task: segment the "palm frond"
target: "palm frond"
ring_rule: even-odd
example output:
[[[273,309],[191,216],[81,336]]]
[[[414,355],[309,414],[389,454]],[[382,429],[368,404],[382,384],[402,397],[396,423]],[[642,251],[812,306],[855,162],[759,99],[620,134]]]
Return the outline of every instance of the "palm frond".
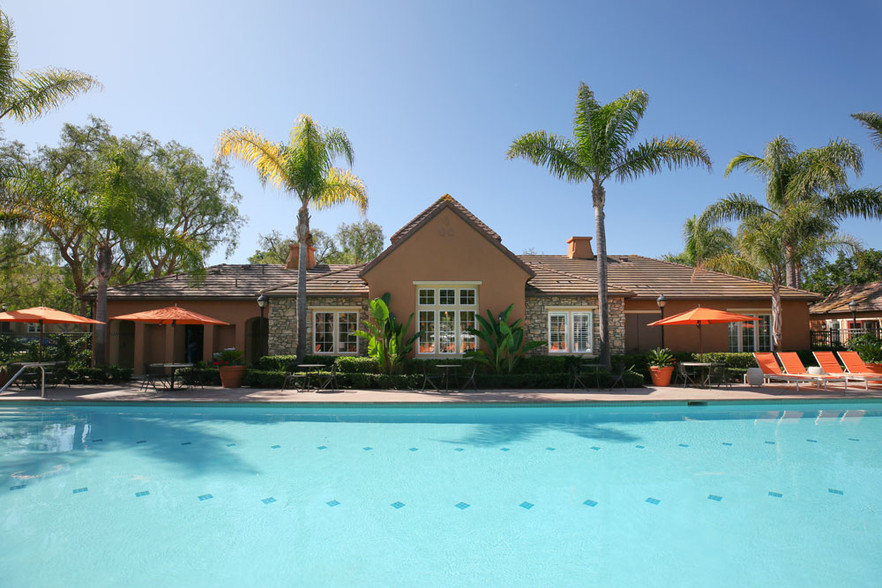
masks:
[[[734,193],[725,197],[719,201],[707,207],[700,217],[700,222],[709,226],[733,220],[741,220],[773,212],[761,204],[754,197],[747,195]]]
[[[882,150],[882,115],[871,112],[863,112],[852,114],[851,117],[860,122],[870,133],[871,140],[877,149]]]
[[[733,170],[742,168],[751,173],[762,176],[766,174],[767,169],[765,165],[765,160],[759,157],[741,152],[731,160],[724,171],[724,177],[727,177]]]
[[[346,133],[342,129],[336,128],[328,130],[325,135],[325,139],[329,150],[334,156],[342,156],[350,168],[354,163],[354,152],[350,141]]]
[[[568,139],[542,130],[526,134],[518,138],[512,143],[507,152],[507,159],[524,158],[539,166],[547,168],[550,173],[558,178],[573,182],[581,182],[591,178],[591,171],[585,168],[579,159],[573,145]]]
[[[278,145],[266,139],[255,131],[244,128],[239,130],[235,129],[229,129],[222,132],[218,140],[216,148],[216,154],[218,158],[234,157],[245,163],[252,165],[256,168],[260,179],[263,184],[269,183],[274,187],[285,190],[291,190],[290,182],[286,176],[288,164],[285,155]]]
[[[825,198],[823,204],[829,215],[844,216],[850,216],[878,219],[882,218],[882,188],[864,188],[835,193]]]
[[[22,77],[12,81],[5,91],[0,102],[0,118],[9,115],[21,122],[40,117],[51,109],[78,95],[103,86],[94,78],[81,72],[59,69],[48,69],[40,71],[23,72]]]
[[[628,92],[620,98],[604,106],[604,110],[609,109],[611,115],[607,117],[604,132],[610,151],[617,154],[625,151],[630,140],[638,130],[639,123],[643,116],[648,105],[649,99],[648,95],[644,90],[636,89]]]
[[[312,198],[311,203],[316,210],[320,210],[340,204],[348,203],[356,205],[361,213],[367,212],[368,200],[365,186],[362,180],[347,170],[345,171],[338,168],[331,168],[320,194]]]
[[[793,160],[794,169],[787,187],[787,199],[791,201],[811,196],[822,191],[840,191],[846,189],[849,169],[859,176],[863,169],[862,154],[860,148],[849,140],[833,140],[821,148],[812,148],[799,153]]]
[[[624,157],[612,171],[618,180],[633,179],[642,175],[658,173],[664,168],[673,169],[688,165],[704,164],[710,171],[712,163],[703,145],[695,140],[672,136],[667,138],[645,141],[634,148],[626,151]]]

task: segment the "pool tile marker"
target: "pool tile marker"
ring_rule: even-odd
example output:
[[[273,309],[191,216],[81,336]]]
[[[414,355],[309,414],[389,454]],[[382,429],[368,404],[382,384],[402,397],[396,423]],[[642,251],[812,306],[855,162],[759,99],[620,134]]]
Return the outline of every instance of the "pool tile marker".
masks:
[[[78,488],[73,490],[72,493],[75,494],[83,493],[88,491],[88,488],[86,487],[82,487],[84,488]]]
[[[136,444],[143,444],[147,442],[146,440],[140,440],[136,441]]]
[[[766,444],[773,445],[777,444],[776,443],[775,441],[771,441],[767,440],[763,442]]]
[[[733,446],[733,443],[729,442],[722,442],[722,445],[725,446]]]
[[[720,496],[711,494],[711,495],[708,496],[708,499],[711,500],[719,502],[722,501],[722,497]]]
[[[782,498],[784,494],[776,492],[772,491],[769,491],[768,494],[769,496],[778,498]]]
[[[534,507],[534,504],[524,501],[526,502],[522,502],[519,506],[524,509],[528,510]]]
[[[859,442],[860,440],[861,439],[855,438],[848,438],[849,441]]]
[[[274,450],[276,449],[280,449],[281,447],[281,445],[274,445],[270,447]]]
[[[409,451],[414,452],[418,451],[419,449],[415,447],[413,447],[409,449]]]
[[[141,492],[136,492],[135,495],[137,497],[142,497],[149,496],[151,492],[147,491],[139,491]]]
[[[818,443],[818,441],[814,439],[806,439],[807,442],[814,443]]]
[[[599,451],[601,448],[597,446],[592,446],[591,449],[595,451]]]
[[[228,447],[233,447],[237,445],[234,443],[229,443],[225,445]]]
[[[687,448],[690,446],[687,444],[681,443],[677,445],[680,447]]]
[[[506,447],[504,447],[499,450],[502,451],[506,452],[510,451],[510,449]]]
[[[23,484],[22,485],[18,485],[10,487],[9,490],[12,491],[23,489],[27,486]]]
[[[391,506],[397,510],[400,509],[405,506],[405,503],[399,502],[401,501],[396,501],[389,506]]]
[[[265,504],[270,504],[276,502],[276,499],[272,497],[266,497],[268,498],[261,499],[261,502]]]
[[[639,449],[645,449],[645,446],[643,445],[636,445],[635,447]]]
[[[323,450],[327,449],[327,446],[323,445],[316,447],[317,450]]]
[[[652,497],[648,497],[645,502],[649,503],[650,504],[657,505],[662,501],[659,499],[654,498]]]
[[[554,451],[557,449],[553,447],[546,447],[546,450],[549,451]]]
[[[455,505],[457,509],[464,510],[470,507],[469,503],[461,502]]]
[[[589,500],[584,501],[583,504],[586,505],[590,507],[594,507],[598,505],[598,502],[589,499]]]
[[[828,490],[829,493],[839,495],[844,495],[844,492],[841,490],[830,488]]]
[[[204,501],[209,500],[213,498],[213,495],[211,494],[206,494],[198,496],[199,501]]]
[[[328,506],[333,507],[337,506],[337,505],[341,504],[339,501],[335,500],[331,500],[326,503]]]
[[[464,451],[464,448],[455,448],[455,451],[460,452]]]
[[[192,443],[188,441],[189,442],[182,442],[181,444],[182,446],[187,445],[191,445]]]
[[[365,447],[363,447],[364,452],[365,451],[369,451],[373,450],[373,448],[369,446]]]

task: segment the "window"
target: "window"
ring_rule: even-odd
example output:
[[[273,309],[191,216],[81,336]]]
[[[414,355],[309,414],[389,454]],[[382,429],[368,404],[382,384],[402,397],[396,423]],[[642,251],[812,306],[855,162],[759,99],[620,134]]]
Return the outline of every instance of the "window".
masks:
[[[40,330],[39,327],[39,323],[27,323],[27,333],[32,334],[39,334]]]
[[[323,310],[314,312],[313,336],[314,340],[313,350],[317,354],[354,354],[358,352],[358,338],[354,333],[358,328],[358,312],[349,310],[337,311]]]
[[[758,320],[752,323],[729,323],[729,352],[756,352],[771,351],[771,316],[766,314],[747,313],[747,316],[757,316]]]
[[[417,293],[418,309],[417,317],[418,327],[421,333],[418,348],[418,354],[425,354],[457,355],[476,348],[476,337],[467,330],[477,328],[476,318],[478,298],[477,288],[456,286],[428,287],[420,286]]]
[[[550,353],[563,353],[584,354],[593,352],[593,311],[577,310],[579,311],[550,311],[548,315],[548,347]]]

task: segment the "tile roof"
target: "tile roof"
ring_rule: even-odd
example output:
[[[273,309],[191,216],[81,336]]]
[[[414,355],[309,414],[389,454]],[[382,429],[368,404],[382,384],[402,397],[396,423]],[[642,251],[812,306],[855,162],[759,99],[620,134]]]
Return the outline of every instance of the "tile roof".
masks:
[[[359,274],[364,264],[358,264],[349,266],[331,266],[336,268],[327,272],[315,273],[308,275],[306,283],[307,287],[307,296],[368,296],[369,288]],[[265,290],[266,294],[270,296],[297,296],[297,280],[287,284]]]
[[[882,311],[882,282],[872,282],[864,284],[839,287],[822,300],[810,306],[809,310],[811,314],[842,313],[851,313],[848,303],[853,300],[859,303],[854,312]]]
[[[417,227],[436,214],[443,208],[448,206],[458,212],[471,224],[490,238],[501,243],[501,237],[491,229],[472,213],[450,195],[445,194],[390,237],[391,244],[394,246],[397,242],[409,234]]]
[[[768,283],[695,268],[636,255],[609,255],[608,259],[609,293],[654,300],[661,293],[668,299],[677,298],[763,298],[771,295],[771,289]],[[528,281],[528,293],[554,295],[597,293],[595,259],[570,259],[566,256],[538,255],[521,255],[522,259],[535,270],[536,277]],[[816,299],[818,295],[810,292],[782,287],[781,296],[785,299]]]
[[[249,299],[259,295],[262,291],[297,282],[297,270],[287,269],[281,264],[221,264],[206,268],[204,278],[201,282],[191,282],[189,273],[176,274],[108,289],[108,297],[115,299],[142,297],[167,299],[188,298],[201,298]],[[333,265],[320,265],[307,272],[310,277],[327,274],[349,266]]]

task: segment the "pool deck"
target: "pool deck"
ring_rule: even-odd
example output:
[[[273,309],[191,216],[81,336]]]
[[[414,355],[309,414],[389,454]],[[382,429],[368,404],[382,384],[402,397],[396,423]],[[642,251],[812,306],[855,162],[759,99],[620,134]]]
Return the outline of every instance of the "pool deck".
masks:
[[[573,392],[565,389],[528,389],[451,392],[386,390],[352,390],[300,392],[290,390],[242,388],[228,389],[207,386],[203,389],[175,391],[140,391],[138,382],[126,385],[62,386],[46,390],[46,397],[41,399],[39,390],[8,389],[0,394],[0,401],[55,402],[204,402],[231,403],[361,403],[366,404],[409,403],[486,403],[490,404],[521,403],[631,403],[717,401],[797,401],[882,399],[882,388],[866,390],[853,386],[846,390],[832,386],[826,390],[802,386],[798,392],[792,385],[768,384],[758,387],[735,385],[731,387],[702,389],[671,386]]]

